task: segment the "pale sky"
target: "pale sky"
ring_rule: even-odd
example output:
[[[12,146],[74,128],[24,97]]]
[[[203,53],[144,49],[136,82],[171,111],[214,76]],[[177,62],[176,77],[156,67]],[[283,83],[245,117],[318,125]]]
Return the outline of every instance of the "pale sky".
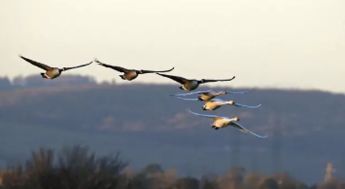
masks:
[[[239,87],[317,89],[345,93],[345,0],[339,0],[142,0],[0,0],[0,76],[8,76],[12,78],[19,75],[25,76],[41,72],[41,70],[19,59],[18,54],[55,66],[70,66],[88,62],[95,57],[104,62],[129,68],[150,69],[167,69],[175,65],[175,70],[170,74],[194,78],[227,78],[234,75],[238,77],[228,85]],[[117,72],[95,65],[72,71],[68,73],[94,76],[100,81],[120,80]],[[173,83],[169,80],[150,74],[141,76],[133,82],[154,82]]]

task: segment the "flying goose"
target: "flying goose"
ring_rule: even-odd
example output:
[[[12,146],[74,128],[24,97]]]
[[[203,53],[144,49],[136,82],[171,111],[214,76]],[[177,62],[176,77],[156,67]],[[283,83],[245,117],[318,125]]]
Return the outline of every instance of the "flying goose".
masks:
[[[208,101],[218,96],[221,96],[229,94],[243,94],[246,92],[242,91],[224,91],[226,90],[221,91],[205,90],[203,91],[199,91],[187,93],[182,93],[171,95],[174,96],[179,97],[183,96],[198,95],[197,99],[195,100],[204,101]]]
[[[255,109],[261,107],[261,104],[255,105],[247,105],[238,103],[233,100],[230,100],[226,101],[218,98],[214,98],[214,99],[207,101],[206,100],[202,108],[205,111],[212,111],[217,109],[225,105],[231,105],[237,107],[244,108]],[[177,97],[179,99],[183,100],[198,101],[198,99]]]
[[[182,86],[178,87],[181,89],[186,91],[190,91],[194,90],[201,84],[207,83],[210,82],[226,81],[230,81],[236,78],[235,77],[234,75],[231,79],[203,79],[199,80],[195,79],[187,79],[179,76],[175,76],[171,75],[156,73],[161,76],[169,78],[181,84]]]
[[[259,135],[251,131],[240,124],[237,122],[240,121],[240,118],[238,117],[237,116],[232,118],[220,116],[214,115],[209,115],[196,113],[190,110],[189,111],[190,113],[195,115],[198,116],[205,117],[213,119],[212,128],[216,130],[229,126],[231,126],[238,129],[242,132],[244,133],[248,133],[260,138],[267,138],[266,134],[265,136]]]
[[[101,62],[97,59],[93,60],[100,65],[105,67],[110,68],[119,72],[123,72],[124,74],[119,76],[124,80],[128,80],[129,81],[133,80],[138,77],[139,74],[154,73],[165,72],[169,72],[173,70],[174,68],[174,67],[168,70],[157,71],[147,70],[143,70],[129,69],[118,66],[115,66],[107,64]]]
[[[32,64],[33,65],[38,67],[46,71],[45,73],[41,73],[42,78],[49,79],[54,79],[60,76],[63,71],[67,71],[68,70],[82,67],[87,66],[93,63],[92,62],[92,61],[86,64],[84,64],[72,67],[64,67],[60,68],[56,67],[52,67],[44,64],[19,55],[19,57]]]

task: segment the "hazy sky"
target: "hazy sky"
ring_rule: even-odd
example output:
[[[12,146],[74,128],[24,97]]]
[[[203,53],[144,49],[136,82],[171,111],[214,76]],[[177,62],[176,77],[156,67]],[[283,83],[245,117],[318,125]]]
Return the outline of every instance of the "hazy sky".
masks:
[[[175,70],[171,74],[185,76],[189,78],[224,78],[236,75],[236,79],[229,86],[296,88],[319,89],[345,93],[345,0],[172,0],[0,0],[0,71],[0,76],[24,76],[42,71],[18,58],[18,54],[53,65],[68,66],[84,63],[96,57],[105,62],[131,68],[154,69],[165,69],[175,66]],[[111,80],[115,78],[119,81],[118,73],[93,64],[92,66],[69,72],[93,76],[100,80]],[[171,82],[167,79],[148,74],[140,76],[135,82]]]

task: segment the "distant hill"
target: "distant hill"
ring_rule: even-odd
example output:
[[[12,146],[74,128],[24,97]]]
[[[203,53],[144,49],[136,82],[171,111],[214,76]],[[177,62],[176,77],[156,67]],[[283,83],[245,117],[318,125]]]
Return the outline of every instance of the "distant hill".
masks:
[[[207,173],[222,173],[231,167],[236,165],[243,166],[250,170],[260,170],[268,173],[280,171],[287,171],[293,175],[307,182],[318,180],[322,177],[324,168],[328,161],[334,162],[338,176],[345,176],[345,150],[343,146],[345,133],[345,96],[318,91],[307,91],[264,89],[230,89],[234,90],[248,90],[248,94],[240,95],[231,95],[224,97],[233,99],[246,104],[263,104],[262,108],[255,110],[237,109],[233,107],[225,107],[211,113],[230,116],[240,115],[242,124],[256,132],[271,136],[266,140],[258,139],[252,136],[243,134],[232,128],[228,128],[215,131],[210,128],[210,120],[192,116],[185,110],[189,108],[195,111],[202,112],[201,103],[181,101],[168,95],[181,92],[176,86],[168,85],[138,85],[133,82],[129,85],[123,85],[97,84],[91,79],[69,84],[51,86],[35,84],[24,87],[12,86],[11,90],[0,90],[0,139],[2,146],[0,150],[0,161],[2,165],[14,163],[27,157],[31,151],[39,146],[56,147],[73,144],[89,145],[92,149],[101,153],[106,153],[120,151],[136,167],[140,167],[152,162],[161,164],[167,167],[176,167],[182,174],[196,176]]]

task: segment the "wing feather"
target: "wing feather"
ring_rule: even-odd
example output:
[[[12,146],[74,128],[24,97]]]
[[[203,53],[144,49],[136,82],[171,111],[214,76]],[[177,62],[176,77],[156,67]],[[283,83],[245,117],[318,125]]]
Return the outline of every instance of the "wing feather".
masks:
[[[174,70],[174,66],[173,68],[166,70],[157,71],[151,70],[140,70],[141,75],[142,74],[149,73],[160,73],[169,72],[173,70]]]
[[[212,90],[205,90],[203,91],[198,91],[186,93],[180,93],[172,95],[173,96],[187,96],[196,94],[200,94],[209,92]]]
[[[267,138],[267,135],[261,135],[257,134],[250,130],[246,128],[237,122],[232,122],[232,126],[233,126],[238,129],[242,132],[244,133],[248,133],[253,135],[259,138]]]
[[[243,94],[247,93],[247,91],[225,91],[229,94]]]
[[[203,117],[212,118],[219,118],[220,116],[215,115],[201,114],[194,112],[190,110],[188,110],[188,112],[194,115]]]
[[[235,77],[234,75],[232,78],[228,79],[203,79],[199,81],[202,83],[214,82],[225,81],[230,81],[236,78]]]
[[[93,63],[92,60],[91,62],[84,64],[72,67],[63,67],[62,70],[65,71],[72,69],[74,69],[84,67],[89,65]]]
[[[177,96],[175,97],[178,99],[188,101],[200,101],[196,98],[185,98]]]
[[[35,66],[36,66],[47,71],[48,70],[53,68],[49,66],[39,62],[33,60],[22,56],[20,54],[19,57]]]
[[[245,108],[254,109],[261,107],[262,104],[254,105],[244,105],[246,104],[235,103],[234,106],[239,107]]]
[[[102,62],[101,62],[97,59],[93,60],[100,65],[105,67],[110,68],[117,71],[122,72],[127,72],[130,70],[119,66],[109,65],[111,64],[106,64]]]
[[[157,74],[164,77],[171,79],[181,84],[183,84],[188,81],[188,80],[182,77],[171,75],[163,74],[159,73],[155,73]]]

